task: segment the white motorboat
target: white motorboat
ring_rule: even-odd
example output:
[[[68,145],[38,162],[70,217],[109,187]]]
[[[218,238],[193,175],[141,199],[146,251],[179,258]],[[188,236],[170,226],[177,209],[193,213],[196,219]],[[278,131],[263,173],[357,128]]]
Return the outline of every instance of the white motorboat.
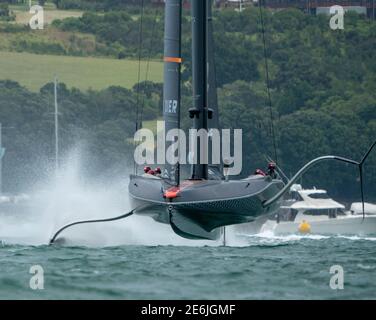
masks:
[[[8,203],[11,202],[11,198],[9,196],[1,195],[0,196],[0,204],[4,203]]]
[[[8,194],[10,195],[0,195],[0,216],[6,215],[10,215],[21,214],[26,213],[30,211],[31,200],[30,196],[29,196],[25,194],[14,195]]]
[[[280,235],[301,233],[306,234],[335,235],[356,235],[361,236],[372,235],[376,235],[376,215],[371,215],[375,206],[370,204],[365,204],[365,215],[363,218],[362,208],[362,204],[354,203],[351,207],[350,211],[345,211],[345,206],[337,202],[330,198],[325,190],[315,189],[304,189],[299,185],[293,185],[291,189],[291,199],[286,201],[273,220],[269,220],[262,226],[261,231],[272,230],[275,235]]]
[[[363,209],[362,202],[353,202],[350,208],[350,213],[353,215],[362,215]],[[364,205],[365,214],[370,215],[376,215],[376,205],[374,204],[369,203],[365,202]]]

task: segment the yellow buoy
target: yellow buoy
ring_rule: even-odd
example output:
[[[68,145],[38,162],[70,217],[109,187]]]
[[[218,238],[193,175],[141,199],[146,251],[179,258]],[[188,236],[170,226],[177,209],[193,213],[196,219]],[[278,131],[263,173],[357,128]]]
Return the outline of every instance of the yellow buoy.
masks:
[[[300,223],[300,224],[298,228],[298,229],[300,233],[306,234],[311,232],[311,227],[309,223],[304,220]]]

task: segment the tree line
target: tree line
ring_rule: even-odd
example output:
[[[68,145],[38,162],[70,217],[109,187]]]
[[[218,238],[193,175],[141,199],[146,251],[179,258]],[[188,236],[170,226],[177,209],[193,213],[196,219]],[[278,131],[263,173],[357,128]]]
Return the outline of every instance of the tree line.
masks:
[[[228,128],[243,128],[244,176],[253,172],[256,168],[265,166],[266,156],[275,157],[271,125],[273,120],[278,161],[288,176],[292,174],[307,161],[323,154],[334,154],[359,159],[376,137],[376,63],[374,56],[376,23],[356,14],[345,14],[345,30],[330,30],[327,16],[310,16],[296,10],[275,11],[263,10],[265,22],[266,57],[269,69],[271,102],[270,107],[266,90],[265,61],[259,12],[257,8],[250,8],[241,13],[230,10],[214,11],[215,53],[220,113],[222,126]],[[96,172],[108,174],[125,157],[131,158],[133,147],[131,141],[134,128],[137,99],[137,89],[110,88],[100,91],[82,92],[62,86],[59,90],[63,92],[62,108],[67,110],[62,115],[62,128],[70,133],[63,140],[67,151],[78,139],[90,141],[88,149],[92,154],[90,163]],[[21,170],[31,164],[30,157],[53,152],[52,120],[48,112],[51,106],[51,83],[37,93],[32,93],[12,82],[2,82],[0,93],[0,118],[2,122],[21,128],[20,137],[10,143],[11,132],[5,134],[4,143],[8,141],[9,147],[6,164],[18,164],[13,170]],[[128,12],[120,11],[101,14],[87,13],[81,18],[69,18],[56,22],[55,26],[65,32],[80,32],[94,34],[99,42],[122,47],[124,57],[138,57],[139,21]],[[339,164],[323,164],[305,176],[303,182],[307,185],[327,188],[334,196],[345,198],[356,198],[359,193],[358,177],[355,168]],[[142,58],[160,59],[163,52],[163,15],[150,12],[145,17]],[[190,25],[187,11],[184,16],[183,35],[183,122],[185,129],[191,124],[186,114],[192,103],[190,51]],[[148,83],[140,86],[146,107],[144,114],[151,120],[161,114],[162,84]],[[366,192],[370,198],[376,199],[376,158],[373,154],[366,165]]]

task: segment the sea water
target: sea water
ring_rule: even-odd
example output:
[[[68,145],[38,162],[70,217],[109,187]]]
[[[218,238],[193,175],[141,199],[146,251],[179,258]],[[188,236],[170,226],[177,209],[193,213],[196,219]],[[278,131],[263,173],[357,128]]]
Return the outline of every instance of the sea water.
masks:
[[[337,238],[310,238],[277,239],[258,237],[251,237],[249,246],[237,247],[154,245],[125,245],[109,247],[53,246],[2,245],[0,249],[0,299],[216,299],[376,299],[376,276],[375,238],[363,239]],[[342,290],[334,290],[330,285],[331,274],[329,269],[334,265],[341,265],[344,271],[344,285]],[[33,275],[28,272],[34,264],[43,267],[44,284],[42,290],[30,288],[30,281]]]

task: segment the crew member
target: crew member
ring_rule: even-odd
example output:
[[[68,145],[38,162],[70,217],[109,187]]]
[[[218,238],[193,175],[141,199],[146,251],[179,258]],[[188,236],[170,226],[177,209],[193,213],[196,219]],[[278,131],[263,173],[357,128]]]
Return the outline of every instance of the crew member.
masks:
[[[257,169],[254,174],[256,175],[265,176],[267,175],[260,169]]]
[[[147,174],[148,174],[151,169],[151,167],[147,166],[145,167],[144,168],[144,173]]]
[[[277,165],[273,162],[271,162],[268,164],[268,168],[267,175],[269,176],[273,179],[277,179],[276,166]]]
[[[162,168],[158,167],[154,170],[156,176],[159,177],[160,177],[162,172],[161,173],[161,169]]]

